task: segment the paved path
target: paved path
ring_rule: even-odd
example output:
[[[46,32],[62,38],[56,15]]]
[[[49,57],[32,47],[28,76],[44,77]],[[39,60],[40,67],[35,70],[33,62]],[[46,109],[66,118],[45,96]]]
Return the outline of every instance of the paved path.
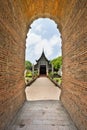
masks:
[[[25,102],[24,106],[22,108],[19,113],[18,113],[14,122],[8,130],[77,130],[74,125],[68,114],[62,105],[60,101],[56,100],[46,100],[44,101],[29,101]]]
[[[32,86],[27,87],[25,91],[26,91],[26,96],[28,101],[31,100],[59,100],[60,96],[61,90],[51,82],[48,78],[44,77],[42,77],[38,78],[33,84],[30,85]]]
[[[24,105],[18,113],[10,126],[8,130],[77,130],[72,121],[70,117],[62,105],[61,101],[58,100],[60,95],[60,89],[57,88],[49,79],[45,78],[38,78],[31,86],[26,89],[27,100],[33,100],[31,101],[26,101]],[[46,100],[49,99],[51,100]],[[43,99],[45,100],[42,100]]]

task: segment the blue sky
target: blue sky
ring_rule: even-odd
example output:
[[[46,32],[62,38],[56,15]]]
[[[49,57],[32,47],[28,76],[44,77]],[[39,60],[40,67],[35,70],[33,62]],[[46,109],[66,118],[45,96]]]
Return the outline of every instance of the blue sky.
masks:
[[[26,42],[26,55],[25,59],[30,61],[30,62],[35,64],[37,62],[35,62],[41,55],[44,48],[45,55],[49,60],[53,60],[52,59],[57,57],[61,55],[61,40],[60,36],[61,36],[58,29],[57,30],[57,25],[53,20],[46,18],[40,18],[36,20],[31,24],[30,28],[31,27],[31,29],[29,29],[29,31],[27,35]]]

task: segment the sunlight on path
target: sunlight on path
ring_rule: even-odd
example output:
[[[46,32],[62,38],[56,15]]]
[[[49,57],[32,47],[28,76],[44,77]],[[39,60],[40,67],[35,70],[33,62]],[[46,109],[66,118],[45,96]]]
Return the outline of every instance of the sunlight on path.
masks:
[[[41,77],[39,78],[32,84],[25,89],[26,95],[27,100],[29,101],[30,100],[59,100],[60,96],[61,90],[51,82],[48,78],[45,77]]]

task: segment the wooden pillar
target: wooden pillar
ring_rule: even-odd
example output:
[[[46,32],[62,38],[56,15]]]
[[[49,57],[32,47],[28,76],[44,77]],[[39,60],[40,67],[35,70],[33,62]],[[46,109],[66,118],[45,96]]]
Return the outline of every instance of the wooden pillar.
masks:
[[[34,77],[34,63],[32,66],[32,77]]]
[[[54,72],[54,68],[52,63],[52,76]]]

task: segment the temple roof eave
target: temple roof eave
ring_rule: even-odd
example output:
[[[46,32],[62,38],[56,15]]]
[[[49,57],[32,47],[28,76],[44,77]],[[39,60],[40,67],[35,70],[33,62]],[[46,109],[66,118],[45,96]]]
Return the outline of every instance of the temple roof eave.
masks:
[[[49,62],[50,62],[46,57],[44,53],[44,49],[42,53],[42,54],[38,60],[36,60],[36,62],[40,61],[41,58],[44,57],[48,63]]]

